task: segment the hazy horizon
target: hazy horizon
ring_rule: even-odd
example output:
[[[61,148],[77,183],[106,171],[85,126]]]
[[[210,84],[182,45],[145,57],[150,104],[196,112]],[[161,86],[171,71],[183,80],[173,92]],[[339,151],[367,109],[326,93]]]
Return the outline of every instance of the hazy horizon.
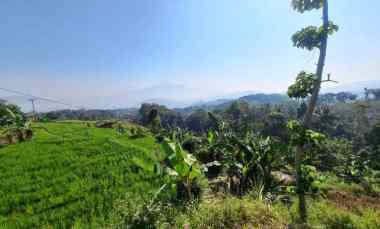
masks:
[[[95,0],[79,1],[17,1],[5,0],[0,3],[0,18],[3,22],[0,39],[0,86],[38,96],[58,99],[84,108],[105,108],[130,107],[148,100],[165,100],[188,104],[250,92],[284,92],[300,70],[314,71],[318,53],[299,50],[293,47],[289,37],[298,30],[309,25],[317,25],[321,23],[316,13],[301,15],[291,10],[290,1],[269,0],[264,2],[244,0],[177,1],[163,0],[124,1],[120,0],[108,1]],[[378,13],[380,3],[368,0],[347,2],[343,0],[331,1],[331,19],[340,26],[340,31],[329,40],[326,73],[332,73],[332,77],[343,85],[359,81],[379,80],[380,32],[374,24],[380,20]],[[9,93],[0,92],[0,99],[15,95]]]

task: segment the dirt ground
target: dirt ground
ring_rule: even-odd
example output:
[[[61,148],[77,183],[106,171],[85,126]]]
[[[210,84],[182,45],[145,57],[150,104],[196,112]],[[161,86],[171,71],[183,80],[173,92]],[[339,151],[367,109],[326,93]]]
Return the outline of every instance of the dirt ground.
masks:
[[[330,202],[334,203],[337,207],[345,209],[352,211],[359,211],[364,208],[370,208],[378,210],[380,210],[380,197],[374,197],[360,194],[362,195],[343,191],[332,191],[327,194],[327,198]]]

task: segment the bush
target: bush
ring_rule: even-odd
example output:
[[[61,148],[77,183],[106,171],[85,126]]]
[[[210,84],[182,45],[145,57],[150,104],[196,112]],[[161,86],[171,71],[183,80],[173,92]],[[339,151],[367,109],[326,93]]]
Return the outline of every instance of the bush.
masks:
[[[147,132],[142,128],[138,126],[139,127],[131,127],[129,131],[130,132],[129,136],[131,139],[142,138],[147,136]]]

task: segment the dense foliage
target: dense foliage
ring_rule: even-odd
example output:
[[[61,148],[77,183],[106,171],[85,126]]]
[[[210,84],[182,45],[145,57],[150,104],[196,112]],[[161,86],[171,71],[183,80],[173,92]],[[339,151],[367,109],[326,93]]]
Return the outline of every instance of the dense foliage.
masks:
[[[0,101],[0,127],[8,126],[13,124],[16,122],[23,122],[27,119],[26,118],[24,114],[18,106],[12,104],[8,104],[4,102],[2,104]]]
[[[327,30],[327,32],[325,31],[324,30],[323,26],[319,27],[313,26],[309,26],[305,28],[302,29],[293,35],[292,40],[295,47],[309,50],[310,51],[314,49],[315,48],[320,48],[321,46],[322,38],[324,33],[331,35],[335,32],[338,31],[339,27],[333,23],[329,22]]]
[[[143,125],[152,125],[155,120],[153,119],[160,119],[160,125],[165,128],[167,128],[177,126],[183,126],[183,121],[182,116],[178,113],[163,106],[156,104],[150,104],[144,103],[146,104],[142,104],[140,109],[138,118],[139,122]]]

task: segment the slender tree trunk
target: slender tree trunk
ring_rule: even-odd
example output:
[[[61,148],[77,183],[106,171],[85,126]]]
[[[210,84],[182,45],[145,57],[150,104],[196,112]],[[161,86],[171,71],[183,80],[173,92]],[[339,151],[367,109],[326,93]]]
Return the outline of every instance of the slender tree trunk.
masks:
[[[329,18],[328,13],[328,0],[323,0],[323,27],[324,31],[321,42],[320,51],[316,73],[317,80],[316,80],[303,122],[303,126],[306,128],[310,128],[312,118],[317,102],[321,86],[322,79],[325,62],[326,56],[327,47]],[[297,193],[299,198],[299,206],[300,218],[302,223],[307,223],[307,212],[305,195],[305,191],[301,182],[301,172],[302,162],[305,150],[303,146],[298,146],[296,149],[295,161]]]
[[[304,121],[303,123],[306,128],[309,128],[314,110],[317,102],[321,86],[323,72],[325,63],[327,47],[328,33],[329,18],[328,13],[328,0],[324,0],[323,11],[323,26],[324,32],[322,38],[318,63],[316,73],[317,80],[315,82],[311,98],[308,105],[307,111],[305,115]]]
[[[297,194],[299,199],[298,208],[298,210],[300,215],[300,219],[302,223],[306,223],[307,221],[307,213],[305,196],[305,192],[301,181],[301,177],[302,171],[301,172],[303,153],[304,155],[304,150],[301,146],[297,146],[296,149],[295,159],[296,179]]]

